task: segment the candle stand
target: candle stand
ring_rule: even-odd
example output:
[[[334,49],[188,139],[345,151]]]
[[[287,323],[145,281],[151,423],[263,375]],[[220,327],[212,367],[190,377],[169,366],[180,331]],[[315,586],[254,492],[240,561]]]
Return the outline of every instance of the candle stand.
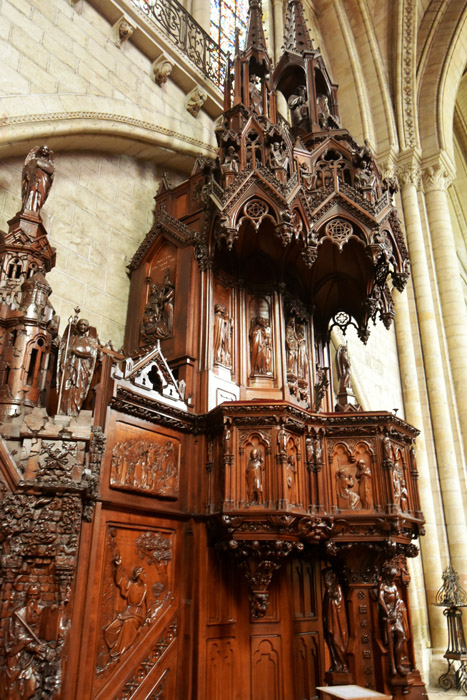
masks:
[[[443,584],[437,593],[435,604],[445,608],[443,612],[447,620],[448,632],[448,646],[444,656],[448,661],[448,670],[440,676],[438,682],[443,690],[449,690],[453,687],[467,694],[467,652],[462,619],[462,608],[467,607],[467,593],[460,587],[457,573],[450,565],[443,571]]]

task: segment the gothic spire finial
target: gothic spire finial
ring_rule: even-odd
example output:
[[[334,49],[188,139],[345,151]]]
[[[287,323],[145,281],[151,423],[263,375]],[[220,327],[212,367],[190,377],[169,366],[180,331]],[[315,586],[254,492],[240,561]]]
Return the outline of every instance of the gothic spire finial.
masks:
[[[261,0],[249,0],[249,17],[247,34],[245,42],[245,51],[248,51],[252,49],[260,52],[264,52],[267,56],[267,51],[263,28],[262,15]]]
[[[304,16],[301,0],[289,0],[287,7],[284,34],[284,50],[301,54],[307,50],[313,50],[312,42],[309,35]]]

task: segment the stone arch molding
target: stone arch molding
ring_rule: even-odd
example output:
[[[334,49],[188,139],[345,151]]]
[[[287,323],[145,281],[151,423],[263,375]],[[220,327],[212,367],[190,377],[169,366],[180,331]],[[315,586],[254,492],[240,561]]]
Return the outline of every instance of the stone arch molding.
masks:
[[[428,53],[421,67],[423,72],[418,81],[418,113],[421,144],[425,158],[435,157],[441,150],[446,153],[450,161],[454,164],[453,133],[452,127],[456,98],[462,76],[467,64],[467,7],[464,0],[452,0],[432,36]],[[443,61],[439,61],[441,56],[445,57]]]
[[[0,124],[2,136],[0,143],[0,158],[24,155],[31,146],[46,141],[53,150],[72,150],[98,147],[100,151],[118,152],[143,158],[157,160],[162,153],[161,149],[169,149],[176,155],[186,156],[191,159],[201,155],[213,158],[217,153],[212,132],[201,123],[191,126],[180,116],[155,114],[132,103],[98,96],[80,95],[72,96],[42,95],[41,100],[45,108],[43,112],[24,114],[9,114],[2,110],[0,101]],[[168,162],[166,150],[163,159]],[[58,104],[63,106],[62,110],[56,108]],[[186,167],[191,168],[192,160]]]

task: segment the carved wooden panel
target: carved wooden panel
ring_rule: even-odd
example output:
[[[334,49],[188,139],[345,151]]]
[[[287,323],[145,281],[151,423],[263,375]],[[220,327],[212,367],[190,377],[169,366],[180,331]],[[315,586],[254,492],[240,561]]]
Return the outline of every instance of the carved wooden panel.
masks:
[[[260,636],[251,636],[251,698],[255,700],[284,700],[283,690],[281,648],[281,640],[280,636],[272,636],[268,637]]]
[[[238,684],[238,676],[239,668],[238,659],[237,640],[232,637],[230,638],[218,638],[208,639],[206,645],[206,698],[213,700],[232,700],[237,697],[236,692],[236,688]]]
[[[122,423],[116,423],[115,442],[112,448],[110,476],[110,484],[111,488],[137,492],[147,495],[170,499],[177,499],[179,491],[180,440],[155,431],[151,431]]]
[[[232,573],[231,569],[220,561],[219,555],[211,546],[208,551],[208,570],[207,583],[209,594],[207,597],[207,624],[211,625],[235,622],[235,606],[236,580]]]
[[[147,276],[152,283],[162,284],[166,271],[169,270],[171,274],[171,279],[173,279],[176,268],[177,252],[177,247],[168,241],[164,241],[157,250],[149,264],[148,263]]]
[[[374,510],[378,497],[375,482],[375,474],[376,462],[374,453],[367,442],[355,440],[337,442],[329,441],[328,446],[332,465],[331,470],[332,477],[331,481],[332,501],[341,510],[357,511],[364,510]]]
[[[304,559],[294,559],[289,566],[289,577],[291,590],[293,598],[293,610],[295,620],[301,620],[316,619],[317,615],[317,607],[318,603],[314,572],[314,566],[312,562]]]
[[[96,664],[98,674],[105,672],[126,655],[144,632],[158,619],[170,604],[173,587],[173,553],[174,534],[173,530],[148,528],[144,530],[113,526],[109,526],[106,535],[102,593],[100,602],[99,635]]]
[[[310,700],[317,697],[316,687],[320,681],[319,634],[315,631],[297,634],[294,638],[294,654],[295,688],[295,697],[300,700],[305,699]]]

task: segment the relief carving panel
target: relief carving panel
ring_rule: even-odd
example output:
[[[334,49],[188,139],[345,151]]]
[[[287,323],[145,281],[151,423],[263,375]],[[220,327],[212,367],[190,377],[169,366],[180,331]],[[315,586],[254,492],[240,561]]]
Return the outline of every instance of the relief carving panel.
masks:
[[[101,673],[125,655],[134,645],[140,637],[142,631],[157,620],[170,603],[173,586],[173,553],[174,533],[170,530],[149,530],[125,529],[118,527],[109,527],[106,539],[106,549],[103,576],[103,590],[100,607],[100,635],[97,658],[97,672]]]
[[[180,444],[178,440],[158,433],[144,430],[129,426],[120,429],[117,423],[116,441],[112,450],[110,480],[110,487],[118,489],[122,489],[170,499],[177,499],[179,492]]]
[[[335,497],[333,501],[340,510],[373,510],[375,503],[374,478],[375,459],[371,447],[363,441],[348,442],[350,443],[337,442],[330,449],[332,460],[332,470],[334,478]]]

